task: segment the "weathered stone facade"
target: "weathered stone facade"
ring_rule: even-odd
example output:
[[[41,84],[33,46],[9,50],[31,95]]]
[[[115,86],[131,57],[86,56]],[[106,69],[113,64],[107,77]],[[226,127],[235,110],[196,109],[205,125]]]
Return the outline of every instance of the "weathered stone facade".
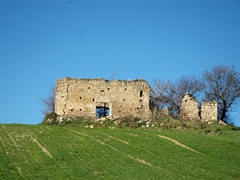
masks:
[[[218,118],[218,105],[216,101],[207,102],[203,102],[200,108],[199,107],[198,101],[195,98],[195,97],[188,93],[187,92],[182,101],[181,108],[181,116],[183,119],[196,120],[200,120],[204,121],[209,120],[217,120]],[[200,109],[201,107],[201,111]]]
[[[204,120],[217,120],[218,118],[218,105],[217,101],[212,101],[210,102],[203,102],[201,106],[201,119]]]
[[[149,84],[144,80],[140,79],[132,80],[113,80],[109,81],[102,78],[92,79],[82,79],[68,78],[69,77],[56,80],[55,101],[55,113],[62,119],[82,117],[90,118],[94,119],[98,118],[98,109],[105,109],[101,117],[117,118],[128,117],[133,117],[143,119],[151,119],[152,115],[150,108],[150,92],[151,90]],[[209,120],[218,120],[218,105],[216,101],[208,102],[203,102],[200,108],[198,102],[193,96],[188,93],[187,92],[182,101],[180,113],[183,119],[196,120],[200,120],[204,121]],[[169,117],[169,111],[166,110],[165,114]]]
[[[182,100],[181,109],[181,117],[184,119],[195,120],[199,120],[200,118],[199,113],[198,102],[195,98],[195,97],[187,93]]]
[[[56,96],[55,101],[55,113],[62,118],[69,118],[81,117],[96,118],[97,115],[96,112],[98,108],[103,108],[108,110],[108,116],[111,118],[119,118],[128,116],[133,117],[144,119],[149,119],[151,116],[151,112],[149,108],[149,104],[150,88],[149,84],[145,80],[137,79],[132,81],[124,80],[113,80],[109,81],[102,78],[94,79],[84,79],[66,78],[58,79],[56,83],[56,88],[55,92]]]

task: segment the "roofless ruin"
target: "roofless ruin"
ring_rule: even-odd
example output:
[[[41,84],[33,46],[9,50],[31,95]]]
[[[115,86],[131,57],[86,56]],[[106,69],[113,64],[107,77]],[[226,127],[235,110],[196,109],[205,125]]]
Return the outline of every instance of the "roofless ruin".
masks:
[[[61,117],[65,119],[70,117],[71,118],[79,117],[98,118],[104,117],[115,118],[119,118],[128,116],[133,117],[144,119],[149,119],[151,116],[151,112],[149,107],[150,87],[148,83],[144,80],[140,79],[132,80],[113,80],[109,81],[102,78],[94,79],[85,79],[66,78],[62,79],[58,79],[56,83],[56,88],[55,92],[56,96],[55,105],[55,112]]]
[[[68,78],[58,79],[56,83],[55,98],[55,112],[61,119],[65,119],[82,117],[94,119],[105,118],[115,118],[130,117],[144,119],[152,119],[152,112],[150,108],[150,93],[151,89],[147,81],[141,79],[131,80],[111,80],[109,81],[102,78],[90,79],[77,79],[66,77]],[[204,102],[200,109],[196,99],[187,92],[182,101],[181,110],[181,116],[183,119],[207,121],[208,120],[217,120],[217,101],[209,102]]]

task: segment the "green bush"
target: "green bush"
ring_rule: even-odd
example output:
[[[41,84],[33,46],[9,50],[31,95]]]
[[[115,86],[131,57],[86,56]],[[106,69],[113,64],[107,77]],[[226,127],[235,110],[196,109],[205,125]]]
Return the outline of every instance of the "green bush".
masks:
[[[52,112],[48,114],[44,117],[44,119],[41,124],[49,124],[50,125],[57,124],[57,114],[54,112]]]

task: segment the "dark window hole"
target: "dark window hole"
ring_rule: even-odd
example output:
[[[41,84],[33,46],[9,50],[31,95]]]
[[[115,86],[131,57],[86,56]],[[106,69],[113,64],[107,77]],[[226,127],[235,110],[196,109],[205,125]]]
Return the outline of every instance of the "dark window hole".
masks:
[[[105,117],[109,116],[110,112],[109,108],[105,107],[96,107],[96,114],[97,118]]]

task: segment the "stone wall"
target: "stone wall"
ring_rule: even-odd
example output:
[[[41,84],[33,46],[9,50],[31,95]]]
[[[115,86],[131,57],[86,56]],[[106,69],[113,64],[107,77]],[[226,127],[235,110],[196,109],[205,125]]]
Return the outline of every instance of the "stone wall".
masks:
[[[182,100],[181,109],[181,117],[184,119],[194,120],[198,120],[200,119],[199,114],[198,101],[195,99],[196,98],[188,93],[186,93],[186,94]]]
[[[96,118],[96,111],[99,107],[105,108],[109,110],[109,117],[114,118],[119,118],[127,116],[136,117],[143,119],[147,119],[151,117],[150,114],[149,104],[150,88],[149,84],[145,80],[137,79],[132,81],[118,80],[114,80],[108,81],[102,78],[96,79],[85,79],[66,78],[62,79],[57,79],[56,86],[55,111],[60,117],[64,118],[87,117],[92,118]]]
[[[206,120],[217,120],[218,118],[218,105],[217,101],[213,101],[211,102],[203,102],[201,106],[201,119]]]
[[[196,120],[200,120],[204,121],[211,120],[217,120],[218,118],[218,105],[216,101],[207,102],[203,102],[200,108],[199,107],[198,101],[195,98],[195,97],[188,93],[187,92],[182,101],[181,108],[181,116],[183,119]]]

